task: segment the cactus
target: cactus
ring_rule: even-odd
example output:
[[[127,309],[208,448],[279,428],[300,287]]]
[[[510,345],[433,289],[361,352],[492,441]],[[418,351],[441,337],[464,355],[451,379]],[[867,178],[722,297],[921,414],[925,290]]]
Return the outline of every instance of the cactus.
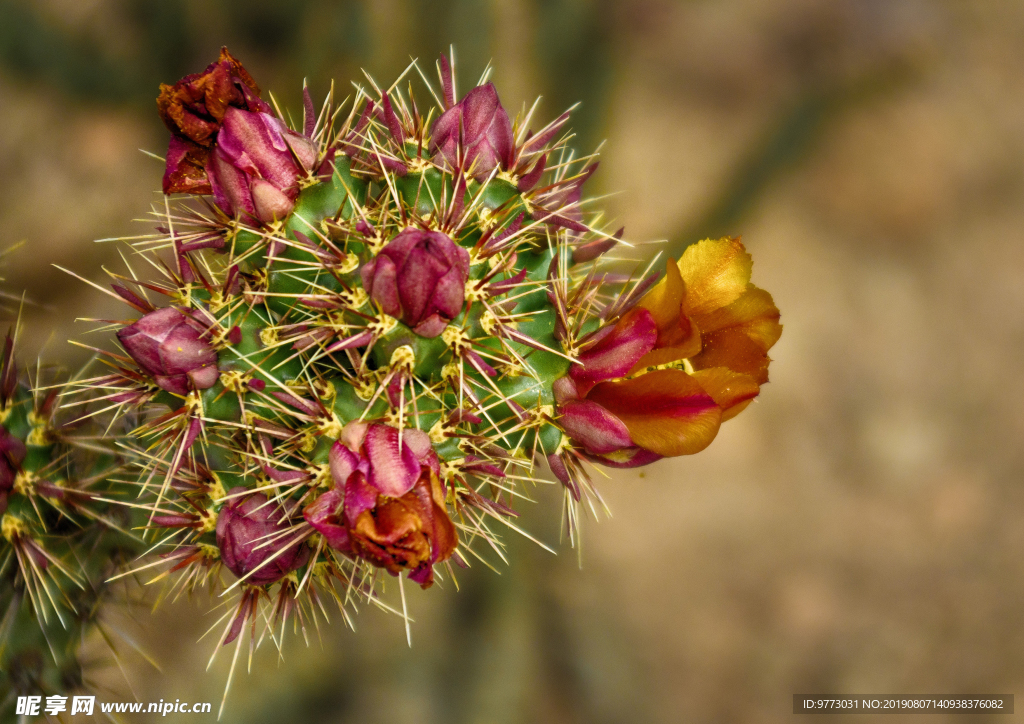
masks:
[[[583,186],[597,168],[596,156],[577,157],[568,145],[568,112],[533,132],[531,110],[511,120],[486,76],[459,100],[452,60],[440,57],[436,87],[416,63],[387,88],[370,81],[350,102],[335,103],[333,88],[318,112],[306,87],[302,122],[294,127],[262,97],[256,82],[226,50],[206,70],[161,89],[157,107],[171,132],[156,233],[129,241],[159,276],[114,275],[113,294],[142,316],[116,331],[123,352],[103,352],[111,370],[71,387],[100,399],[133,424],[137,489],[147,516],[147,532],[183,591],[221,587],[223,568],[233,573],[236,602],[221,620],[220,645],[255,637],[259,620],[273,633],[290,619],[305,632],[333,598],[346,620],[361,603],[385,605],[376,594],[388,574],[426,586],[492,553],[502,557],[501,529],[518,530],[516,509],[549,470],[564,490],[564,523],[572,543],[578,541],[581,510],[604,506],[587,466],[630,467],[706,448],[723,422],[745,408],[767,380],[768,350],[782,332],[771,296],[750,284],[750,258],[737,239],[704,240],[667,264],[661,282],[649,267],[636,277],[608,271],[604,255],[624,242],[622,229],[606,229],[583,196]],[[433,106],[416,97],[412,80],[421,80]]]
[[[127,601],[121,589],[107,581],[141,551],[130,532],[129,510],[110,501],[121,486],[113,480],[121,467],[111,445],[86,409],[67,409],[58,390],[67,381],[39,366],[32,380],[18,372],[13,335],[7,334],[0,365],[0,581],[0,712],[13,711],[15,696],[29,694],[60,694],[81,688],[86,674],[80,646],[97,629],[117,656],[116,633],[105,625],[103,604],[108,600]]]

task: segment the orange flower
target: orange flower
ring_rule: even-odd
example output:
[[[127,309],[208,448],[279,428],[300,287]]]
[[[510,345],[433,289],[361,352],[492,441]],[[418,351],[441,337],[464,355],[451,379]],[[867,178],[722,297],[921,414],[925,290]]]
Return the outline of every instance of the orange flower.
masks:
[[[665,277],[613,325],[598,331],[579,357],[580,364],[554,386],[564,431],[594,459],[613,466],[644,465],[660,457],[697,453],[713,441],[721,423],[742,411],[768,380],[769,350],[781,335],[780,314],[768,293],[750,284],[751,260],[739,239],[703,240],[687,249],[678,263],[669,260]]]

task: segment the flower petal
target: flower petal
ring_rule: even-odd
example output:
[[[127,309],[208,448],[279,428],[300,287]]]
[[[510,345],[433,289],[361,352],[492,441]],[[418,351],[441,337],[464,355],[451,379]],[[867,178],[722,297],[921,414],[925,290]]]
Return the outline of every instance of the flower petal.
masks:
[[[653,315],[647,309],[637,308],[629,312],[612,328],[611,332],[603,335],[596,344],[584,350],[579,357],[580,365],[573,365],[568,374],[576,384],[579,392],[583,397],[596,383],[624,376],[646,354],[652,350],[657,340],[657,331]]]
[[[765,350],[741,329],[733,328],[718,331],[703,336],[703,348],[701,353],[689,359],[695,370],[715,368],[727,368],[735,372],[750,376],[758,385],[768,382],[768,370],[770,359]]]
[[[737,373],[722,367],[718,367],[697,371],[691,375],[715,401],[722,410],[722,422],[738,415],[759,393],[759,385],[754,379],[747,375]]]
[[[680,313],[680,309],[686,292],[686,288],[678,266],[673,259],[669,259],[666,269],[665,277],[641,298],[635,307],[648,310],[653,318],[659,333],[672,329],[676,324]]]
[[[209,150],[183,137],[172,135],[167,151],[165,172],[162,183],[164,194],[180,193],[201,194],[212,194],[212,189],[205,168],[210,154]]]
[[[367,482],[362,472],[350,475],[344,489],[345,499],[344,512],[349,525],[354,525],[359,516],[365,511],[372,509],[377,505],[379,491]]]
[[[706,239],[687,248],[678,263],[678,267],[686,286],[685,309],[702,326],[701,317],[736,301],[746,290],[751,275],[752,261],[741,242],[733,238],[723,238],[716,240]]]
[[[348,531],[339,518],[339,507],[343,500],[343,492],[337,487],[326,492],[305,508],[303,512],[304,519],[315,529],[323,535],[329,546],[337,550],[348,551],[350,547]]]
[[[390,316],[395,317],[401,317],[401,304],[399,298],[397,282],[397,270],[394,262],[389,256],[380,255],[367,263],[360,271],[364,288],[371,298],[379,304],[384,312]]]
[[[370,465],[368,476],[368,482],[384,495],[397,498],[411,490],[419,476],[421,467],[414,451],[409,445],[403,445],[399,451],[398,429],[389,425],[373,424],[367,429],[364,446]]]
[[[294,201],[284,192],[280,190],[272,184],[262,179],[255,178],[251,180],[250,189],[257,218],[264,223],[269,223],[287,218],[294,207]]]
[[[606,454],[598,456],[587,456],[593,461],[609,467],[618,468],[630,468],[644,466],[660,460],[662,456],[640,447],[635,446],[625,448]]]
[[[748,285],[746,291],[734,302],[701,318],[701,331],[706,334],[726,329],[742,329],[744,334],[766,351],[778,341],[782,331],[782,326],[779,322],[780,313],[769,293],[753,285]]]
[[[355,471],[359,463],[359,457],[340,442],[335,442],[330,449],[328,456],[330,471],[336,487],[343,487],[351,474]]]
[[[705,448],[714,439],[721,421],[721,410],[712,397],[688,374],[680,370],[658,370],[627,380],[600,383],[588,394],[588,400],[600,404],[623,422],[635,444],[651,452],[664,456],[675,456],[695,453]]]
[[[629,431],[621,420],[599,404],[589,400],[571,400],[560,406],[558,422],[568,436],[585,447],[587,451],[596,454],[608,453],[634,444]]]

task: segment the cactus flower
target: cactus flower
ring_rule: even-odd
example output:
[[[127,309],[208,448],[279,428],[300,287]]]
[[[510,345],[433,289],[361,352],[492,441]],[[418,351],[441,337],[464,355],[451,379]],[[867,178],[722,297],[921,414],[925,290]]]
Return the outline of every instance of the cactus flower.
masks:
[[[459,155],[460,139],[463,152],[463,168],[470,171],[479,180],[484,179],[498,166],[508,171],[513,164],[515,146],[511,123],[492,82],[472,89],[460,102],[444,112],[433,126],[429,150],[433,153],[435,162],[448,167],[455,167]]]
[[[183,396],[188,394],[190,388],[205,389],[214,385],[219,377],[216,351],[203,339],[194,322],[177,308],[168,307],[148,313],[136,322],[119,330],[117,336],[123,347],[145,373],[151,376],[159,387],[169,392]]]
[[[188,75],[173,85],[161,84],[157,104],[160,117],[172,133],[167,154],[167,164],[163,181],[164,193],[208,194],[212,191],[204,169],[228,108],[239,108],[249,111],[269,113],[271,109],[259,96],[260,90],[248,72],[224,47],[217,61],[211,64],[201,73]]]
[[[445,510],[444,491],[438,476],[439,463],[427,435],[416,429],[403,429],[400,443],[398,429],[387,424],[348,423],[342,433],[342,440],[334,444],[330,452],[330,468],[335,487],[305,509],[306,520],[325,536],[331,546],[352,556],[362,558],[396,575],[408,569],[410,578],[426,589],[433,583],[433,564],[448,559],[458,544],[456,531]]]
[[[778,311],[768,293],[750,284],[751,259],[738,239],[705,240],[686,249],[678,264],[670,259],[665,278],[614,324],[597,332],[567,377],[558,381],[554,389],[565,432],[599,460],[617,466],[646,464],[650,458],[639,451],[659,456],[689,455],[705,448],[716,436],[720,423],[738,414],[759,392],[760,384],[767,382],[768,350],[782,334]],[[649,370],[659,365],[675,368]]]
[[[259,492],[243,495],[245,488],[237,487],[228,492],[228,502],[219,513],[216,528],[216,538],[222,561],[227,568],[240,578],[248,575],[247,581],[255,586],[273,583],[306,563],[309,556],[309,550],[288,533],[290,526],[277,502],[268,502],[267,496]]]
[[[435,337],[441,334],[450,321],[461,312],[465,298],[465,287],[469,274],[470,258],[467,249],[457,245],[443,232],[407,228],[385,245],[378,255],[362,268],[361,275],[365,289],[386,314],[399,319],[422,337]]]
[[[290,214],[299,192],[299,179],[312,169],[316,161],[316,149],[309,139],[287,128],[281,121],[266,113],[254,113],[229,107],[226,112],[217,143],[206,168],[214,197],[219,207],[230,217],[241,215],[266,223],[283,219]]]

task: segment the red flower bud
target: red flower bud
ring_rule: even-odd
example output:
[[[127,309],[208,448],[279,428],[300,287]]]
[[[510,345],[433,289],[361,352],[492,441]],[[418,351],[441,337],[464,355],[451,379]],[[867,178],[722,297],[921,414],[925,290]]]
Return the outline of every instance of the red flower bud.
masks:
[[[255,585],[270,584],[305,564],[309,557],[309,550],[288,533],[290,525],[278,503],[269,501],[263,493],[240,495],[246,488],[237,487],[228,492],[229,501],[219,513],[216,529],[216,539],[224,565],[240,578],[250,574],[246,580]]]
[[[472,90],[458,103],[443,113],[433,126],[429,149],[437,163],[451,167],[457,163],[461,138],[464,169],[471,172],[479,180],[487,177],[497,165],[508,171],[513,163],[515,147],[511,123],[492,82]]]
[[[176,308],[168,307],[147,314],[136,322],[119,330],[117,336],[125,350],[136,362],[142,370],[154,378],[155,383],[164,390],[184,396],[188,394],[190,388],[205,389],[214,385],[219,377],[216,351],[202,338],[196,323]]]
[[[332,447],[329,457],[330,467],[335,486],[303,511],[307,522],[324,535],[329,545],[354,557],[362,558],[396,575],[408,569],[410,578],[425,588],[433,583],[433,564],[448,559],[458,544],[456,529],[447,515],[437,457],[426,434],[416,429],[403,429],[399,447],[399,430],[384,424],[349,423],[342,432],[342,439]]]
[[[309,139],[290,130],[278,119],[266,113],[253,113],[229,107],[226,112],[216,146],[205,168],[217,203],[228,216],[240,215],[265,223],[286,218],[290,214],[299,192],[298,179],[312,169],[316,161],[316,149]]]
[[[407,229],[396,236],[361,271],[363,284],[372,299],[378,303],[386,314],[399,319],[420,336],[433,337],[440,335],[451,320],[461,312],[465,298],[465,285],[469,277],[470,254],[442,232]]]
[[[271,109],[259,96],[260,90],[245,68],[223,47],[219,59],[207,67],[204,72],[186,76],[172,86],[161,84],[157,103],[159,114],[172,133],[167,156],[163,187],[164,193],[178,193],[207,194],[212,192],[204,169],[226,112],[230,108],[269,113]]]

